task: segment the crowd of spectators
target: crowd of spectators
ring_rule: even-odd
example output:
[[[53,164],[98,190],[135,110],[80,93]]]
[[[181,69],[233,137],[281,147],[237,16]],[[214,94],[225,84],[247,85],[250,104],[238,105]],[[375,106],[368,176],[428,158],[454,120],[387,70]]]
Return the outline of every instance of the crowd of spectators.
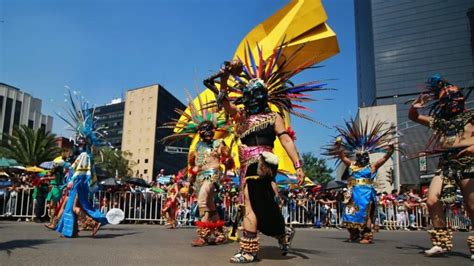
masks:
[[[293,189],[283,188],[279,190],[279,196],[276,198],[280,203],[285,222],[296,225],[311,225],[317,227],[340,227],[342,215],[344,210],[343,199],[344,188],[327,191],[322,190],[317,187]],[[173,184],[160,183],[155,180],[145,186],[121,182],[113,186],[99,186],[95,188],[95,197],[90,197],[94,205],[105,213],[111,208],[121,208],[130,220],[154,223],[161,218],[161,212],[162,204]],[[30,206],[29,214],[34,214],[34,220],[40,222],[48,220],[45,200],[50,188],[47,179],[48,175],[41,177],[34,173],[11,172],[6,175],[0,176],[0,215],[7,217],[26,209]],[[426,203],[427,189],[423,189],[420,194],[411,189],[400,192],[394,190],[390,193],[385,192],[377,194],[378,200],[375,210],[375,225],[387,228],[411,230],[429,227],[429,217]],[[231,221],[239,203],[238,185],[226,183],[217,188],[215,200],[218,212],[224,220]],[[184,187],[180,192],[177,216],[178,223],[184,225],[193,225],[197,215],[196,195],[188,182],[182,181],[179,187]],[[460,218],[466,224],[470,225],[460,195],[457,202],[447,207],[452,214]]]

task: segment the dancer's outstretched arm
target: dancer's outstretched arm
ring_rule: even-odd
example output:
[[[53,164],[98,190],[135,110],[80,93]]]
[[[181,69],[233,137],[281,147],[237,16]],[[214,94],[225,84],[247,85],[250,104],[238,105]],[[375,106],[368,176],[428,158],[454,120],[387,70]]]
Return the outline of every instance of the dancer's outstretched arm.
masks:
[[[347,166],[349,166],[354,162],[348,158],[346,154],[342,148],[340,144],[341,144],[340,139],[336,139],[336,145],[338,148],[338,156],[341,161]]]
[[[231,73],[234,75],[240,75],[243,67],[240,61],[235,60],[231,62],[225,62],[223,67],[215,74],[203,81],[204,85],[210,89],[215,93],[218,93],[217,99],[216,99],[218,107],[223,107],[226,113],[235,119],[241,119],[239,113],[239,109],[233,104],[229,101],[228,96],[228,79]],[[219,83],[220,87],[218,89],[215,82],[218,78],[220,79]]]
[[[408,116],[410,120],[428,127],[430,127],[430,124],[433,119],[431,116],[421,115],[418,113],[418,109],[423,108],[426,103],[429,99],[429,96],[425,94],[421,94],[418,99],[414,101],[411,107],[410,107]]]
[[[390,158],[394,151],[394,145],[392,144],[388,146],[387,153],[382,157],[384,158],[379,159],[376,163],[372,165],[372,172],[376,172],[386,161]]]

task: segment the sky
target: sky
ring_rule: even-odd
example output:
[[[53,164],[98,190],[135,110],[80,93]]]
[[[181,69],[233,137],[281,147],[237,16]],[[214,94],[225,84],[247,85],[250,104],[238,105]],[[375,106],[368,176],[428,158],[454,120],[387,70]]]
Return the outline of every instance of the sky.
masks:
[[[129,89],[159,83],[184,103],[186,102],[184,90],[203,90],[202,80],[217,70],[224,60],[230,59],[241,40],[257,25],[289,2],[285,0],[156,0],[1,0],[0,5],[0,82],[14,86],[43,100],[43,113],[54,117],[53,133],[69,137],[65,125],[56,115],[64,105],[66,86],[81,93],[91,104],[100,105],[108,103],[114,98],[120,97]],[[307,113],[314,119],[330,126],[337,125],[357,113],[354,16],[352,0],[322,0],[328,16],[328,24],[336,32],[341,52],[321,64],[322,68],[307,70],[291,79],[296,82],[325,79],[329,79],[327,86],[338,90],[313,93],[312,97],[319,100],[305,105],[315,111]],[[292,122],[297,135],[296,145],[300,153],[311,152],[319,156],[322,146],[330,141],[335,131],[295,117]]]

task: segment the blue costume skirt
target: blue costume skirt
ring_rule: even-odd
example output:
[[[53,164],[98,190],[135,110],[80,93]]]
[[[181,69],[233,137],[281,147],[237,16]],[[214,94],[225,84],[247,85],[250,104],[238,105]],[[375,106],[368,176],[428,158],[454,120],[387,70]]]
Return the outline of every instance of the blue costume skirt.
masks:
[[[343,221],[347,229],[348,228],[355,228],[362,229],[366,227],[367,221],[369,218],[373,218],[374,214],[374,210],[377,200],[376,193],[372,185],[354,185],[352,188],[350,201],[345,205],[343,217]]]
[[[69,197],[60,220],[57,227],[56,231],[60,233],[66,237],[73,237],[77,231],[77,218],[74,213],[74,202],[77,195],[78,201],[81,207],[86,213],[89,216],[94,220],[102,225],[108,224],[106,217],[98,209],[94,209],[88,199],[89,191],[89,186],[87,181],[89,177],[87,174],[81,174],[75,178],[73,187],[69,193]]]

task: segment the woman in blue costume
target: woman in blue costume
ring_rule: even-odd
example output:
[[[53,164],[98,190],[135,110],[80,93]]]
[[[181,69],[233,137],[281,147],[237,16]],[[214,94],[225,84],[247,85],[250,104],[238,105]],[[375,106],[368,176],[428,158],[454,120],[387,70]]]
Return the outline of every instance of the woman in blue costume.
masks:
[[[69,196],[60,220],[57,226],[56,231],[67,237],[72,237],[77,236],[78,230],[78,216],[81,210],[85,211],[86,215],[93,219],[96,223],[92,235],[94,237],[100,227],[108,223],[106,217],[98,209],[94,209],[89,201],[90,186],[94,172],[94,165],[93,156],[94,146],[102,144],[98,138],[100,135],[99,130],[96,126],[96,120],[94,116],[94,110],[80,100],[74,100],[70,92],[71,108],[69,111],[70,119],[61,118],[73,128],[78,142],[78,148],[75,154],[79,154],[70,168],[70,177],[67,184],[69,190]]]
[[[350,234],[348,241],[353,242],[361,239],[359,243],[368,244],[373,243],[373,234],[371,230],[372,222],[377,201],[376,192],[373,185],[378,169],[392,156],[394,149],[394,145],[391,141],[394,135],[394,129],[391,127],[385,130],[381,130],[385,123],[379,122],[374,124],[373,128],[369,129],[367,123],[363,125],[352,120],[346,123],[347,129],[337,127],[340,136],[336,138],[335,144],[331,145],[327,150],[327,154],[335,157],[349,167],[348,191],[345,193],[344,198],[345,207],[343,217],[343,222]],[[381,152],[387,152],[383,157],[373,164],[370,163],[370,153]],[[355,158],[355,161],[351,160],[348,155]]]

